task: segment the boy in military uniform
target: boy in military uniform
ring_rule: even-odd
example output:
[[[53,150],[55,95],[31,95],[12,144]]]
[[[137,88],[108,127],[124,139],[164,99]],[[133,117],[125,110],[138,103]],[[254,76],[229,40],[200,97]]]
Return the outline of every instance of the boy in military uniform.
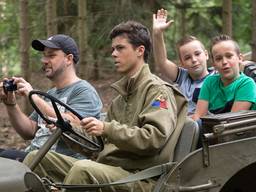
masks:
[[[113,28],[110,34],[110,38],[112,41],[112,55],[117,72],[123,75],[123,78],[116,82],[112,86],[119,94],[112,102],[105,121],[100,121],[93,117],[85,118],[81,120],[81,126],[89,134],[95,136],[103,136],[106,142],[103,151],[99,153],[98,157],[96,161],[88,160],[79,160],[53,152],[48,153],[46,156],[35,170],[38,175],[51,177],[56,182],[63,182],[66,184],[75,184],[106,183],[116,181],[129,175],[137,171],[172,160],[172,155],[180,133],[185,121],[187,110],[187,103],[184,97],[178,90],[151,73],[147,63],[151,48],[151,43],[149,30],[141,24],[133,21],[129,21],[121,23]],[[105,191],[151,191],[154,184],[154,179],[145,181],[102,189]],[[34,157],[36,153],[30,153],[23,163],[29,165]]]

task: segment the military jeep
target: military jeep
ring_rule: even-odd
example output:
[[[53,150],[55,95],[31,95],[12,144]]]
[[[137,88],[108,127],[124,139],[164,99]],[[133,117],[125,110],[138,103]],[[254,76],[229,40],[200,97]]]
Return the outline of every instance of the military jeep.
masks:
[[[114,183],[110,183],[73,186],[68,186],[54,183],[47,178],[40,178],[30,170],[34,169],[53,144],[61,135],[65,135],[75,142],[82,143],[82,147],[88,147],[93,151],[101,150],[102,144],[99,138],[94,139],[80,138],[80,135],[73,131],[71,125],[62,118],[56,106],[56,102],[62,105],[66,105],[51,97],[50,97],[57,116],[58,120],[54,122],[58,128],[40,150],[32,165],[28,167],[19,162],[12,160],[0,158],[0,192],[42,192],[51,191],[51,188],[68,188],[77,191],[97,191],[101,188],[107,187],[110,185],[120,185],[127,182],[132,182],[152,177],[158,178],[154,191],[169,192],[201,191],[218,192],[242,192],[255,191],[254,186],[254,181],[256,177],[256,138],[255,134],[256,126],[256,111],[243,111],[235,113],[228,113],[217,115],[206,116],[202,118],[203,133],[199,134],[199,128],[196,122],[190,119],[185,124],[182,131],[175,150],[174,161],[144,170]],[[30,100],[32,94],[40,94],[46,97],[49,96],[37,91],[33,91],[30,95]],[[32,101],[31,104],[40,115],[44,116]],[[199,138],[203,147],[197,147]],[[68,109],[75,113],[72,109]],[[87,143],[83,143],[85,139]]]

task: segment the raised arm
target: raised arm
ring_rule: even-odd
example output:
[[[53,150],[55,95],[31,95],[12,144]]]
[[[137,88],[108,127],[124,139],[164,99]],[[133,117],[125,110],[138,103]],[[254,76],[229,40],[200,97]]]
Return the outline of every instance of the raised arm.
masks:
[[[173,20],[167,21],[167,11],[163,9],[157,10],[157,14],[153,14],[153,51],[155,63],[156,65],[164,75],[172,81],[175,81],[177,77],[178,69],[177,65],[171,61],[167,59],[167,53],[164,40],[164,30],[166,30],[173,22]]]
[[[11,123],[14,128],[17,132],[17,133],[21,135],[21,137],[25,139],[29,139],[33,138],[33,136],[37,128],[36,126],[36,122],[30,119],[22,112],[20,108],[16,102],[16,97],[14,92],[12,91],[5,91],[4,92],[3,87],[1,82],[0,89],[0,97],[4,104],[5,104],[8,115]]]
[[[25,139],[33,139],[38,128],[37,126],[37,122],[33,120],[25,114],[22,111],[16,102],[16,97],[14,92],[6,92],[6,94],[2,88],[1,89],[1,94],[0,94],[3,101],[6,106],[7,112],[11,123],[13,127],[20,136]],[[17,89],[16,94],[23,96],[28,97],[30,91],[33,90],[32,86],[26,81],[23,78],[19,77],[14,77],[13,76],[14,82],[17,86]],[[56,116],[53,108],[45,101],[39,97],[35,95],[33,97],[35,103],[40,109],[43,114],[47,114],[47,116],[55,118]],[[67,113],[62,113],[62,116],[67,119],[74,121],[78,120],[75,116]]]

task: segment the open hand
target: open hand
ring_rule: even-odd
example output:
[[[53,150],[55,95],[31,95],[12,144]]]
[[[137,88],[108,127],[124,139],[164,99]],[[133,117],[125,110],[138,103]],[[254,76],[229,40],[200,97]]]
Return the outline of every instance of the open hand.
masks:
[[[168,13],[167,10],[161,9],[160,8],[157,12],[157,14],[153,14],[153,31],[156,32],[162,32],[166,29],[174,22],[173,20],[167,21],[167,17]]]

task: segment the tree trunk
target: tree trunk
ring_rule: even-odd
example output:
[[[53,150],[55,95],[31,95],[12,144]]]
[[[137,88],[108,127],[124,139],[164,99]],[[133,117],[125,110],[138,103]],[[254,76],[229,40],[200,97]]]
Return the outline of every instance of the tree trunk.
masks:
[[[51,36],[55,34],[57,34],[57,27],[56,16],[57,18],[56,8],[57,0],[47,0],[46,5],[46,19],[47,33],[47,37]]]
[[[64,33],[67,33],[68,32],[70,28],[69,23],[67,17],[68,19],[69,13],[69,7],[70,3],[69,5],[70,1],[68,0],[63,0],[61,1],[63,4],[63,8],[64,22],[63,21],[64,27]]]
[[[180,34],[179,39],[185,36],[186,34],[186,14],[187,10],[186,3],[184,0],[177,0],[177,5],[176,5],[178,9],[179,24]]]
[[[223,8],[222,12],[223,22],[223,33],[228,35],[232,37],[232,0],[223,0]]]
[[[30,82],[30,76],[29,57],[29,52],[28,54],[29,47],[30,38],[29,40],[28,20],[28,0],[20,0],[19,3],[20,1],[19,7],[20,5],[20,51],[21,65],[22,75],[26,81]],[[26,101],[24,101],[24,107],[25,113],[29,113],[31,108],[30,107],[29,103]]]
[[[90,71],[87,63],[87,59],[89,54],[87,53],[88,51],[88,42],[87,19],[87,1],[85,0],[79,0],[78,3],[78,26],[79,47],[80,52],[79,67],[79,74],[82,79],[87,79]]]
[[[252,0],[252,60],[256,62],[256,1],[254,0]]]
[[[184,36],[186,35],[186,17],[185,19],[186,13],[186,9],[184,8],[185,9],[181,9],[181,35]]]

